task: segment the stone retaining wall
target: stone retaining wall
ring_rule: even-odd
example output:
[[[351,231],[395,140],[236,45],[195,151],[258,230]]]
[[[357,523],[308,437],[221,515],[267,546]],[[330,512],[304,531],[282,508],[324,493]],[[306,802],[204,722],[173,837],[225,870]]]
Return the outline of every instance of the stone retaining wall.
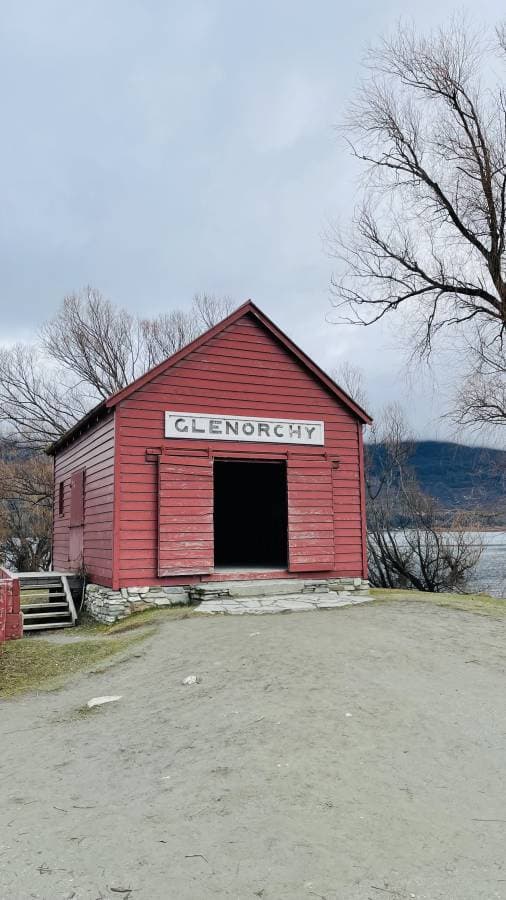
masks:
[[[140,610],[158,607],[177,606],[205,601],[214,597],[242,597],[259,595],[266,596],[296,591],[306,594],[315,591],[327,590],[357,594],[367,594],[369,587],[368,582],[360,578],[336,578],[317,580],[304,579],[290,580],[246,580],[238,582],[205,582],[189,587],[162,586],[150,587],[131,587],[115,590],[95,584],[87,585],[84,606],[89,615],[100,622],[111,623]]]
[[[111,623],[119,619],[125,618],[133,612],[151,608],[184,605],[188,605],[190,602],[187,590],[183,587],[131,587],[115,590],[95,584],[89,584],[86,589],[85,608],[89,615],[100,622]]]

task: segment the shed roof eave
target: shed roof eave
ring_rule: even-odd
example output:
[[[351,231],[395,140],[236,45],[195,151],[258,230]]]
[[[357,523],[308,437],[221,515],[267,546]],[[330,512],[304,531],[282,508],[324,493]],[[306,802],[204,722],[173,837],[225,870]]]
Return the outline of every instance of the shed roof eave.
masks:
[[[62,435],[48,446],[45,451],[46,455],[53,456],[61,449],[73,440],[82,430],[87,429],[98,422],[111,412],[106,405],[106,401],[103,400],[95,406]]]

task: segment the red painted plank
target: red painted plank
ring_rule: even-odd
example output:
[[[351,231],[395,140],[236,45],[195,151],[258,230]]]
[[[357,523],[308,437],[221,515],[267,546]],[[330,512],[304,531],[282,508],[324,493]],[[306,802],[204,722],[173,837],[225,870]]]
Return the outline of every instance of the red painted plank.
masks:
[[[190,456],[185,465],[181,456],[171,455],[159,457],[158,540],[158,575],[184,573],[207,573],[212,571],[214,558],[213,528],[212,524],[213,502],[213,474],[211,459]],[[193,517],[193,525],[201,525],[200,540],[192,539],[188,540],[184,527],[188,518]],[[187,485],[182,491],[179,487],[180,483]]]
[[[334,563],[334,541],[332,487],[332,469],[326,459],[321,458],[318,465],[312,460],[309,471],[314,475],[318,475],[319,479],[318,488],[309,495],[305,492],[305,484],[299,477],[307,471],[306,460],[295,456],[289,459],[287,470],[288,480],[289,563],[289,571],[319,571],[332,570]],[[322,515],[318,528],[314,528],[314,514],[320,508]],[[301,525],[309,536],[300,540]],[[306,519],[306,510],[312,517]],[[293,480],[294,475],[300,476]]]
[[[55,484],[63,480],[66,487],[66,501],[64,507],[64,515],[60,517],[56,508],[53,535],[53,565],[55,569],[68,570],[73,561],[71,557],[74,550],[70,541],[70,517],[71,513],[70,492],[70,479],[77,469],[86,469],[83,538],[82,544],[85,565],[91,579],[105,583],[112,580],[112,556],[111,549],[113,524],[114,440],[114,415],[91,429],[59,452],[55,459]]]

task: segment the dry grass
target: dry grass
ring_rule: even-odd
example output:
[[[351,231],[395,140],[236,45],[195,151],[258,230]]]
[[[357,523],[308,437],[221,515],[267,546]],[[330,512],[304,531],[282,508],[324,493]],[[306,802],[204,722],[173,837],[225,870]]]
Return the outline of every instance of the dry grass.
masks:
[[[124,651],[147,635],[142,634],[130,638],[116,639],[86,640],[64,644],[55,643],[38,638],[28,638],[6,642],[0,646],[0,698],[5,699],[28,691],[49,690],[62,685],[68,678],[78,672],[92,668],[96,664]]]
[[[499,618],[506,617],[506,601],[483,594],[431,593],[411,590],[371,589],[370,593],[377,602],[415,602],[430,603],[442,607],[469,612],[481,615]]]
[[[195,614],[194,608],[185,606],[146,609],[135,613],[112,624],[99,623],[85,614],[79,619],[79,632],[89,634],[112,635],[126,633],[142,628],[147,625],[156,625],[168,619],[182,619],[187,618]]]
[[[169,619],[177,620],[193,616],[193,609],[185,607],[172,607],[141,611],[110,625],[98,623],[84,616],[76,630],[68,629],[61,633],[62,642],[48,641],[39,635],[0,644],[0,700],[31,691],[53,689],[60,686],[71,676],[81,671],[92,669],[100,662],[106,661],[154,633],[158,624]],[[64,642],[66,635],[80,637],[75,641]]]

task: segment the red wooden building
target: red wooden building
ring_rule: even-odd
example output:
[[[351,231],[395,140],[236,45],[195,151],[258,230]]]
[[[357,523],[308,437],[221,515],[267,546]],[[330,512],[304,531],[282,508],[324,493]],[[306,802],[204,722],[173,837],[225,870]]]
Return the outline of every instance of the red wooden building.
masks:
[[[115,395],[102,402],[53,445],[55,484],[53,564],[57,571],[75,571],[83,565],[91,581],[114,590],[137,586],[183,585],[203,581],[242,578],[278,578],[367,579],[362,429],[369,416],[251,302],[246,303],[215,327]]]

